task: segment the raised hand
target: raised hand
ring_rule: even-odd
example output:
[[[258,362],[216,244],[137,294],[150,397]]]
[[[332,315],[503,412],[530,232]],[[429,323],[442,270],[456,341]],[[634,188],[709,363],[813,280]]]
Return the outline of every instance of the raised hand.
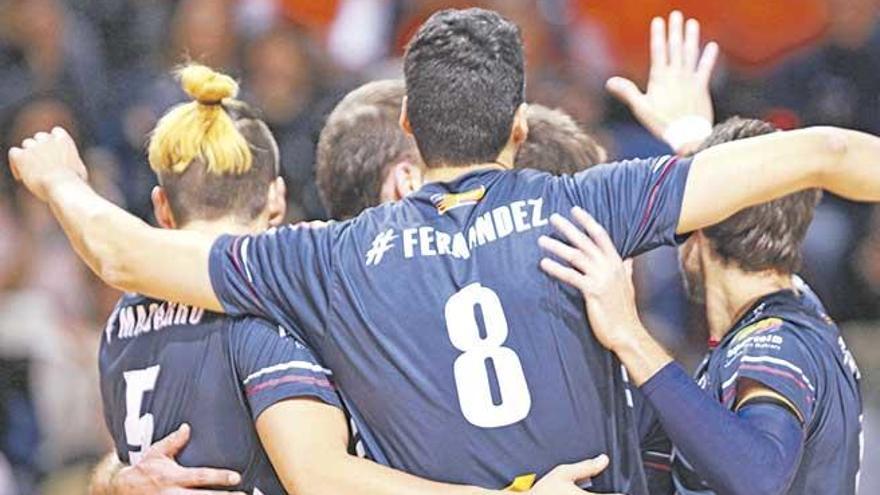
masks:
[[[69,180],[87,180],[88,174],[73,140],[67,132],[61,127],[55,127],[50,133],[41,132],[30,138],[24,140],[19,147],[12,147],[8,153],[10,167],[14,177],[21,182],[42,201],[46,201],[50,189],[53,185]]]
[[[633,337],[639,337],[645,332],[638,315],[632,278],[631,261],[623,261],[604,228],[584,210],[576,207],[571,212],[581,229],[561,215],[555,214],[549,219],[554,228],[567,239],[568,244],[546,236],[539,238],[540,246],[570,266],[565,266],[550,258],[541,259],[540,265],[543,270],[553,277],[578,289],[583,295],[592,329],[596,337],[602,345],[614,351],[632,342]]]
[[[594,458],[571,464],[561,465],[556,467],[537,482],[527,493],[534,495],[583,495],[593,493],[582,490],[577,484],[595,476],[599,474],[607,467],[609,460],[607,456],[601,455]]]
[[[177,430],[148,448],[139,462],[132,466],[121,469],[112,479],[112,489],[108,492],[117,495],[231,495],[228,491],[204,489],[200,487],[232,487],[241,482],[240,474],[228,470],[207,468],[188,468],[181,466],[175,461],[175,457],[185,446],[190,438],[190,427],[184,424]],[[233,492],[238,495],[247,495],[241,492]]]
[[[694,19],[688,19],[686,24],[680,11],[673,11],[669,17],[668,30],[663,18],[655,17],[651,23],[650,46],[651,68],[646,92],[642,93],[633,81],[620,77],[613,77],[607,81],[606,88],[629,107],[641,124],[657,137],[666,141],[679,153],[689,151],[710,133],[714,117],[709,84],[719,51],[718,45],[711,41],[700,54],[700,23]]]

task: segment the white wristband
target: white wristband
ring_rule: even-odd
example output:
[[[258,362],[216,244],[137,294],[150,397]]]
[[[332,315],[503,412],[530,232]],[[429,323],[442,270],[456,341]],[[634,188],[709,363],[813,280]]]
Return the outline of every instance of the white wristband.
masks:
[[[668,125],[664,131],[662,137],[665,142],[678,152],[684,145],[701,142],[712,133],[712,123],[707,119],[701,116],[695,115],[689,115],[677,119]]]

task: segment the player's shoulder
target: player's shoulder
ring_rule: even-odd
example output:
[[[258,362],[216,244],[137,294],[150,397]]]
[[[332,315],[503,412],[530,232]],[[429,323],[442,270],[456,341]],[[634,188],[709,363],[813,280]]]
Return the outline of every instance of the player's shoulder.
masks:
[[[229,324],[229,331],[230,337],[241,338],[264,337],[268,336],[274,338],[280,339],[285,338],[287,334],[281,326],[262,318],[254,316],[243,316],[241,317],[231,318]]]
[[[761,368],[779,368],[782,372],[789,373],[793,370],[799,374],[809,374],[822,367],[821,363],[828,348],[823,341],[817,339],[816,328],[806,321],[777,314],[765,314],[742,324],[737,328],[722,350],[724,356],[722,368],[732,371],[742,372],[743,366]]]
[[[282,326],[259,317],[246,316],[234,318],[230,322],[228,335],[230,344],[239,348],[253,348],[264,347],[268,349],[280,346],[293,348],[299,353],[311,355],[311,349],[294,336],[293,332]]]
[[[120,297],[117,302],[117,308],[131,306],[141,304],[148,304],[152,302],[158,302],[159,300],[137,293],[131,292],[124,292]]]

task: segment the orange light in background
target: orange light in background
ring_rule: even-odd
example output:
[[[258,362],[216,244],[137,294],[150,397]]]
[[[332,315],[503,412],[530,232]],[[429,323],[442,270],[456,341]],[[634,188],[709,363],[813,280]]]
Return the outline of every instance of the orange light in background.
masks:
[[[644,74],[648,63],[648,44],[647,27],[654,16],[666,16],[673,9],[680,9],[688,17],[696,18],[702,22],[704,40],[714,40],[719,43],[726,58],[732,63],[748,69],[758,69],[818,39],[827,25],[828,13],[825,0],[776,0],[772,1],[730,0],[641,0],[637,2],[614,0],[573,0],[577,17],[589,17],[605,28],[614,59],[619,62],[618,71],[628,75]]]

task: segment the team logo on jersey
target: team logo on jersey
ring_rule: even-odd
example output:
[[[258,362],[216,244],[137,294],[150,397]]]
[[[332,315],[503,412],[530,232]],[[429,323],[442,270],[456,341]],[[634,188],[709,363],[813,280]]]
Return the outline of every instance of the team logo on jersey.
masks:
[[[766,318],[748,326],[739,331],[732,341],[732,345],[743,341],[753,334],[760,333],[767,331],[773,330],[782,326],[783,321],[778,318]]]
[[[486,190],[485,186],[481,186],[472,190],[459,193],[436,194],[431,197],[431,199],[437,209],[439,214],[443,214],[449,210],[459,207],[476,204],[485,196]]]
[[[381,232],[372,240],[371,248],[367,251],[365,261],[367,266],[374,265],[378,265],[382,260],[386,252],[393,248],[395,243],[391,242],[399,236],[394,234],[394,229],[388,229]]]

